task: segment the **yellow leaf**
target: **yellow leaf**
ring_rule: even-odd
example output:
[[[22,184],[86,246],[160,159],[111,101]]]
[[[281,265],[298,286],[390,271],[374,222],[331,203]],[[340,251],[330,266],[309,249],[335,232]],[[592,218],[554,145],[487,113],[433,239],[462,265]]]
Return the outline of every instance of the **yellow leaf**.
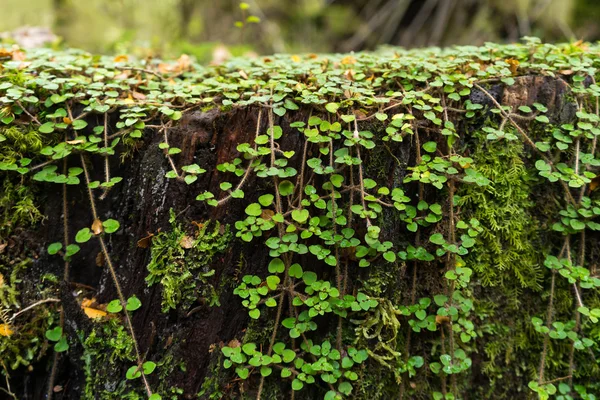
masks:
[[[595,191],[600,185],[600,176],[596,176],[598,177],[593,178],[589,185],[589,188],[590,192]]]
[[[72,123],[71,119],[67,117],[63,117],[63,121],[65,124],[70,125]]]
[[[297,55],[292,55],[291,58],[292,61],[295,62],[300,62],[301,60],[301,58]]]
[[[520,63],[519,62],[519,61],[513,58],[510,58],[505,60],[505,62],[509,64],[509,68],[510,68],[512,74],[515,75],[517,74],[518,67]]]
[[[13,334],[14,332],[11,330],[9,325],[7,324],[0,324],[0,336],[9,336]]]
[[[105,317],[107,314],[107,312],[93,308],[89,307],[82,307],[82,308],[84,312],[90,319],[99,318]]]
[[[104,231],[102,221],[99,219],[95,219],[91,227],[92,232],[96,235],[98,235],[102,233]]]
[[[341,64],[349,65],[350,64],[355,64],[357,60],[352,56],[347,56],[343,58],[342,57]]]
[[[127,62],[128,60],[128,56],[126,55],[117,55],[114,59],[114,61],[115,63],[120,62]]]

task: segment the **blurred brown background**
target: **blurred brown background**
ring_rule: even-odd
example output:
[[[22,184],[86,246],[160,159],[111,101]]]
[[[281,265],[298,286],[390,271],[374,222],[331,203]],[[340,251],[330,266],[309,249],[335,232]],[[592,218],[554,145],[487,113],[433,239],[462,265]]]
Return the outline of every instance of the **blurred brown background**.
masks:
[[[517,40],[526,35],[538,36],[546,41],[593,40],[600,38],[600,1],[596,0],[246,0],[247,9],[236,0],[0,0],[0,32],[11,32],[22,26],[39,26],[49,28],[62,39],[62,44],[102,53],[128,53],[169,57],[184,53],[193,55],[203,62],[210,61],[217,46],[224,45],[232,54],[287,52],[323,52],[371,49],[383,44],[393,44],[407,47],[440,46],[455,44],[480,44],[486,41],[504,42]],[[21,31],[12,36],[35,35],[29,31]]]

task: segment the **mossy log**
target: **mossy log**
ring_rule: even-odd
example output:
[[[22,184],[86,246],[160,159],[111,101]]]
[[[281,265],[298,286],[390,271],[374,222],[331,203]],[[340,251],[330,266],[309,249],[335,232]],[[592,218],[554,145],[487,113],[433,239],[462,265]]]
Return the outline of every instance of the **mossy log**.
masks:
[[[33,90],[45,108],[5,100],[4,118],[13,117],[1,131],[5,194],[0,235],[0,277],[18,296],[12,303],[0,284],[4,327],[13,333],[4,336],[6,391],[24,399],[45,399],[50,388],[55,399],[100,398],[145,398],[152,392],[166,398],[292,398],[403,398],[528,398],[557,387],[582,398],[600,389],[593,377],[599,375],[596,311],[600,307],[596,271],[598,261],[596,152],[597,94],[594,52],[533,43],[496,48],[491,59],[462,50],[443,55],[422,51],[334,57],[333,62],[307,55],[306,71],[287,70],[279,81],[224,88],[202,103],[175,96],[166,119],[143,108],[143,117],[120,117],[116,110],[147,101],[157,70],[121,66],[112,72],[129,71],[124,79],[144,75],[129,91],[118,88],[121,101],[102,112],[90,112],[75,98],[49,100],[54,90]],[[55,123],[53,139],[41,139],[55,153],[29,148],[20,151],[9,129],[42,129],[49,113],[65,107],[64,128]],[[234,76],[236,82],[273,72],[272,59],[218,67],[198,75],[207,80]],[[281,342],[306,364],[323,357],[341,374],[334,380],[324,371],[270,360],[254,366],[250,358],[277,355],[274,343]],[[357,84],[349,88],[334,80],[340,92],[314,104],[302,90],[327,87],[327,80],[307,72],[318,67]],[[29,186],[36,209],[44,219],[16,221],[19,185]],[[300,313],[316,307],[310,297],[327,285],[322,314],[309,315],[315,329],[302,330],[287,319],[303,321]],[[167,85],[186,80],[206,84],[179,60],[178,69],[163,74],[158,83]],[[29,335],[45,344],[22,366],[14,362],[22,347],[33,346],[23,329],[30,322]],[[445,65],[453,57],[467,57],[496,71],[475,79],[467,62]],[[59,169],[35,168],[15,174],[22,156],[45,162]],[[562,65],[574,52],[589,60],[587,69],[573,72]],[[52,352],[53,334],[46,332],[60,325],[69,350]],[[229,101],[246,90],[267,97],[259,102],[244,105]],[[97,135],[107,152],[86,149],[79,133]],[[386,79],[401,56],[412,57],[403,76]],[[356,99],[350,91],[368,87],[380,77],[379,89]],[[248,303],[252,276],[258,277],[259,301]],[[21,70],[5,69],[13,88],[21,84]],[[558,72],[550,73],[529,59],[540,56]],[[285,107],[277,85],[293,87]],[[144,370],[143,381],[134,375],[149,361],[156,364],[156,371]],[[15,317],[18,310],[47,298],[52,300]],[[15,281],[9,278],[21,261],[27,264]],[[72,146],[66,156],[57,156],[60,143]],[[230,355],[244,344],[244,362]],[[110,182],[111,177],[123,178],[103,189],[93,182]],[[67,244],[79,243],[80,250],[69,256]],[[306,243],[305,249],[288,250],[294,243]],[[438,70],[422,67],[431,62],[441,63]],[[326,346],[340,357],[327,359]],[[108,147],[109,140],[119,137],[122,142]],[[382,96],[397,102],[372,102]],[[205,172],[189,173],[192,164]],[[57,252],[47,245],[62,242]],[[445,84],[431,85],[442,75]],[[77,114],[86,123],[80,131]],[[142,135],[130,136],[136,126]]]

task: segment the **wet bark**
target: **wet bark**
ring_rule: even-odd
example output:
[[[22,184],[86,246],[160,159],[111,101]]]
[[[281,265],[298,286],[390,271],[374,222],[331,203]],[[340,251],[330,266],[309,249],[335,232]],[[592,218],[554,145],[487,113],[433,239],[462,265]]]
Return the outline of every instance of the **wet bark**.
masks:
[[[176,159],[178,168],[195,162],[208,171],[191,185],[164,176],[171,166],[158,146],[163,136],[147,130],[142,144],[131,158],[112,157],[111,165],[112,175],[123,177],[123,181],[112,189],[104,200],[97,200],[98,214],[102,219],[113,218],[121,222],[121,230],[107,237],[107,243],[126,297],[136,294],[144,306],[133,314],[133,322],[140,348],[148,360],[158,360],[165,349],[172,349],[175,359],[186,364],[186,372],[178,370],[166,378],[169,386],[183,388],[185,398],[196,398],[204,379],[210,374],[209,366],[214,357],[212,347],[243,337],[249,318],[238,297],[232,293],[238,279],[240,258],[243,253],[243,274],[265,275],[269,259],[268,249],[258,247],[256,241],[248,245],[234,239],[229,249],[213,262],[215,287],[223,286],[220,292],[220,306],[211,307],[201,302],[195,305],[193,313],[173,311],[168,313],[161,312],[161,285],[148,286],[145,280],[151,249],[139,247],[136,242],[151,233],[169,229],[169,209],[173,209],[180,219],[199,222],[213,220],[232,225],[243,216],[245,206],[263,193],[263,184],[251,176],[245,187],[246,199],[232,199],[222,206],[214,208],[196,200],[196,196],[206,190],[220,194],[219,184],[223,179],[215,166],[239,155],[235,147],[241,143],[253,141],[258,113],[256,109],[246,109],[224,112],[215,109],[207,112],[191,111],[168,134],[171,145],[183,149]],[[73,291],[84,287],[102,304],[118,297],[107,267],[96,266],[100,245],[92,240],[72,259],[70,281],[62,285],[61,298],[65,314],[65,330],[70,337],[76,338],[79,332],[89,333],[93,326],[73,296]],[[568,89],[562,81],[550,78],[522,77],[508,90],[502,85],[493,85],[488,89],[499,102],[515,107],[536,102],[548,105],[555,120],[568,121],[574,116],[574,105],[565,99]],[[40,256],[35,260],[34,271],[38,277],[48,272],[61,276],[63,264],[43,250],[43,244],[60,241],[62,237],[62,192],[54,184],[43,188],[47,219],[33,234],[38,247],[33,250]],[[55,385],[60,385],[64,389],[55,395],[55,399],[76,399],[81,397],[85,384],[83,348],[74,340],[69,351],[61,356]],[[387,171],[387,185],[400,185],[406,173],[406,166],[414,164],[414,141],[406,140],[400,144],[388,145],[397,159],[392,158],[383,147],[379,169]],[[69,231],[71,243],[78,229],[90,226],[93,222],[86,191],[79,185],[68,189]],[[42,399],[48,382],[48,369],[44,366],[51,364],[46,358],[32,374],[28,374],[17,390],[23,399]],[[304,141],[301,133],[289,127],[290,122],[308,119],[308,113],[300,112],[276,119],[275,123],[283,126],[282,148],[301,154]],[[389,290],[409,297],[411,270],[404,266],[399,272]],[[410,234],[399,221],[387,221],[384,237],[412,240]],[[422,276],[419,292],[441,285],[440,267],[432,263],[430,276]],[[103,159],[95,156],[91,161],[92,180],[103,180]],[[490,99],[474,88],[471,97],[472,102],[491,106]],[[351,283],[368,272],[363,269],[354,268]],[[129,365],[120,365],[116,374],[123,379]],[[422,131],[421,144],[433,137],[434,133]],[[149,376],[151,386],[158,384],[159,375]],[[424,194],[432,200],[440,193],[433,191]],[[366,167],[366,173],[375,177],[376,173]],[[299,168],[297,155],[291,165]],[[267,126],[266,112],[261,126]]]

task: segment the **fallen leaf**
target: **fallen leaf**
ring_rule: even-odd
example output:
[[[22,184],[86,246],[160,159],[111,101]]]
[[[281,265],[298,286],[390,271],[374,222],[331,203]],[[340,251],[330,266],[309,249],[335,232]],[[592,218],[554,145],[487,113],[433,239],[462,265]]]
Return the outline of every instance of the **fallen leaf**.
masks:
[[[148,231],[148,236],[145,237],[138,240],[137,245],[138,247],[143,248],[148,248],[151,242],[151,238],[155,235],[153,233],[149,233]]]
[[[136,91],[132,91],[131,94],[132,95],[134,99],[139,100],[144,100],[146,99],[146,95],[143,94]]]
[[[589,185],[589,191],[591,192],[596,190],[600,185],[600,176],[595,176],[597,177],[593,178]]]
[[[192,237],[185,235],[181,238],[181,239],[179,243],[181,247],[185,249],[189,249],[193,247],[194,245],[194,240]]]
[[[126,55],[118,55],[114,58],[114,62],[116,63],[121,62],[127,62],[128,60],[128,56]]]
[[[437,325],[447,324],[450,322],[450,318],[446,316],[436,315],[435,321]]]
[[[13,334],[15,332],[13,332],[8,324],[0,324],[0,336],[9,336]]]
[[[348,79],[353,81],[355,73],[353,69],[348,69],[344,72],[344,76]]]
[[[101,318],[107,316],[107,312],[95,308],[87,307],[82,307],[82,308],[84,312],[90,319]]]
[[[81,144],[85,142],[84,140],[80,139],[76,139],[74,140],[70,140],[66,141],[67,144],[74,145]]]
[[[347,56],[343,58],[342,57],[341,64],[348,65],[354,64],[358,61],[352,56]]]
[[[63,390],[63,386],[59,385],[57,385],[53,387],[53,391],[56,393],[58,393],[62,391]]]
[[[273,210],[267,209],[263,209],[260,217],[263,219],[268,221],[271,220],[274,215],[275,214]]]
[[[241,70],[238,71],[238,72],[242,78],[246,79],[247,80],[249,78],[245,71]]]
[[[98,219],[95,219],[91,227],[92,232],[96,235],[97,235],[101,234],[104,230],[103,225],[101,220],[97,218]]]
[[[87,299],[89,298],[84,298],[81,302],[81,306],[84,307],[90,307],[96,304],[97,300],[95,298]]]
[[[182,54],[177,61],[177,72],[183,72],[188,70],[191,66],[191,58],[186,54]]]
[[[236,339],[232,339],[228,344],[227,346],[231,348],[235,348],[240,347],[241,343]]]
[[[12,60],[15,61],[24,61],[26,58],[26,56],[24,52],[20,50],[14,50],[12,53]]]
[[[102,252],[98,252],[96,256],[95,261],[97,267],[103,267],[105,264],[105,258],[103,253]]]
[[[513,58],[508,58],[510,59],[505,59],[505,62],[509,64],[509,68],[513,76],[517,74],[518,67],[520,63],[519,62],[519,61]]]
[[[208,351],[209,353],[213,353],[216,348],[216,344],[214,343],[210,345]]]
[[[0,274],[0,287],[1,289],[4,285],[4,278],[2,274]]]
[[[134,104],[135,102],[132,96],[130,95],[132,94],[128,94],[127,98],[123,99],[123,103],[128,104]]]

